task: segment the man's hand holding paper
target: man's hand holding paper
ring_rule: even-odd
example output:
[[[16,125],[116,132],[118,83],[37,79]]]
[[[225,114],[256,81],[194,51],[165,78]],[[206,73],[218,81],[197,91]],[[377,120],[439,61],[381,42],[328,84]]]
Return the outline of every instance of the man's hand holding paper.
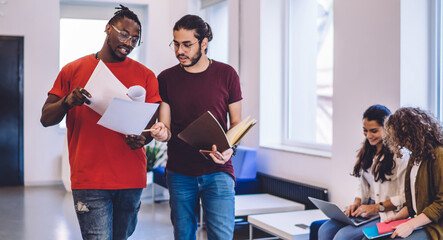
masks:
[[[145,103],[146,91],[143,87],[137,85],[126,88],[113,74],[102,61],[100,61],[89,79],[81,93],[87,93],[85,100],[91,102],[87,106],[102,116],[97,124],[101,125],[114,131],[127,135],[140,135],[146,127],[158,108],[158,104],[150,103]]]
[[[132,135],[126,135],[126,136],[125,140],[128,146],[132,149],[136,149],[140,148],[144,146],[146,141],[146,137],[142,135],[134,135],[130,134]]]
[[[150,128],[154,130],[151,131],[151,136],[158,141],[162,142],[170,140],[169,139],[169,130],[165,125],[165,124],[161,122],[157,122]]]
[[[69,109],[75,106],[80,106],[84,104],[84,103],[89,104],[90,104],[90,102],[88,98],[91,98],[92,97],[90,93],[85,89],[80,87],[76,87],[71,93],[66,96],[64,100],[64,104],[66,104]]]
[[[118,98],[127,100],[131,100],[127,94],[128,90],[114,75],[105,64],[100,60],[96,67],[84,88],[93,96],[89,98],[90,104],[86,105],[101,115],[103,115],[106,110],[111,103],[114,98]]]

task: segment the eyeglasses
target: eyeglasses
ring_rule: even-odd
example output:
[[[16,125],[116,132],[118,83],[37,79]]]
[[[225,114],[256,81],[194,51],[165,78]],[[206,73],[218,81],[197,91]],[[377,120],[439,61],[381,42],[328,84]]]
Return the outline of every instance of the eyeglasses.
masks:
[[[114,30],[118,32],[118,40],[123,43],[130,39],[130,44],[132,47],[136,47],[136,46],[139,41],[139,37],[137,36],[130,36],[128,32],[119,30],[113,25],[111,25],[114,29]]]
[[[190,51],[192,46],[201,41],[199,40],[197,41],[193,43],[181,43],[173,41],[169,44],[169,48],[170,46],[171,50],[176,51],[182,46],[183,51],[187,52]]]

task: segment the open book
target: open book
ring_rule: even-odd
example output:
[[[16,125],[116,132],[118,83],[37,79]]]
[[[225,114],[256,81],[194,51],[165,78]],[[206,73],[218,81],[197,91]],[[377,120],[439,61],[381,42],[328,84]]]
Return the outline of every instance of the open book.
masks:
[[[250,117],[247,117],[234,127],[230,129],[226,134],[222,127],[211,112],[207,111],[202,115],[186,127],[183,131],[178,134],[178,138],[179,138],[190,145],[199,150],[205,150],[212,151],[212,145],[216,144],[218,152],[222,152],[237,144],[243,137],[256,123],[256,119],[249,120]]]

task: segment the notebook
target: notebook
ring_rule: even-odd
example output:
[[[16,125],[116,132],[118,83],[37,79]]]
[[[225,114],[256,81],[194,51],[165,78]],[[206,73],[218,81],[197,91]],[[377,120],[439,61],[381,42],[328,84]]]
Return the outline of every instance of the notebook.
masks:
[[[366,228],[362,230],[367,239],[374,239],[379,238],[384,236],[388,236],[392,234],[392,232],[393,231],[382,234],[379,234],[377,226],[371,226],[373,227]]]
[[[387,223],[383,222],[377,223],[376,226],[371,227],[363,229],[363,232],[367,239],[374,239],[382,237],[391,235],[394,231],[393,227],[395,227],[403,223],[408,221],[413,218],[409,218],[407,219],[403,219]],[[416,230],[421,228],[423,227],[419,227],[414,230]]]
[[[310,197],[308,197],[311,202],[317,207],[328,217],[337,221],[351,225],[355,226],[359,226],[376,219],[380,217],[379,216],[378,214],[368,217],[349,217],[336,205],[332,203],[318,199]]]

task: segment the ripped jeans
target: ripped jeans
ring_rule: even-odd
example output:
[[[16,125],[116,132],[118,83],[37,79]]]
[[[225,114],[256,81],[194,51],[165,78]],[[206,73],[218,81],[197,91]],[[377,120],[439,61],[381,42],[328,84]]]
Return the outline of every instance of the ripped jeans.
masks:
[[[140,208],[140,197],[143,189],[102,190],[96,190],[92,189],[78,190],[72,190],[75,209],[79,223],[83,239],[88,240],[124,240],[131,236],[135,229],[137,222],[137,215]]]

